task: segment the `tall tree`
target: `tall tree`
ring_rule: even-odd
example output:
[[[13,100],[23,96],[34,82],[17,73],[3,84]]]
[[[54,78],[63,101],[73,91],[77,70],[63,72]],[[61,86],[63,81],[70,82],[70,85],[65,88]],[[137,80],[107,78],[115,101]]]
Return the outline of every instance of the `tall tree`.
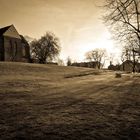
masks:
[[[59,40],[53,33],[49,32],[48,32],[38,40],[35,40],[31,42],[31,46],[32,54],[33,58],[37,59],[40,62],[38,63],[43,63],[43,64],[47,62],[48,60],[52,60],[51,61],[56,57],[57,57],[60,51],[60,45]]]

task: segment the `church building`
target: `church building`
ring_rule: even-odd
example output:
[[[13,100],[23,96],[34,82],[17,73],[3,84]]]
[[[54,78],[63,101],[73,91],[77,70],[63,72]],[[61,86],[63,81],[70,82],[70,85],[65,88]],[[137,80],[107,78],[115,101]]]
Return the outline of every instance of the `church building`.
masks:
[[[30,48],[28,43],[23,36],[19,34],[14,26],[15,25],[11,25],[3,28],[0,28],[0,61],[8,61],[25,62],[29,62],[30,60]]]

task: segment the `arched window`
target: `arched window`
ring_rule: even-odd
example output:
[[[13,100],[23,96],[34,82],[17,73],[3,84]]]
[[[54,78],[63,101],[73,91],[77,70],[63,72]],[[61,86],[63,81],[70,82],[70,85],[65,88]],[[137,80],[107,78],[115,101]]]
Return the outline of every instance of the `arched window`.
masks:
[[[16,41],[15,40],[13,51],[13,56],[15,57],[17,54],[17,46],[18,46]]]
[[[25,45],[24,43],[22,50],[22,54],[24,58],[26,56]]]
[[[9,41],[10,45],[9,52],[10,60],[13,61],[14,61],[17,55],[17,47],[18,45],[16,41],[14,42],[12,42],[12,40]]]
[[[13,51],[13,47],[11,39],[9,42],[10,46],[9,51],[10,55],[11,55]]]

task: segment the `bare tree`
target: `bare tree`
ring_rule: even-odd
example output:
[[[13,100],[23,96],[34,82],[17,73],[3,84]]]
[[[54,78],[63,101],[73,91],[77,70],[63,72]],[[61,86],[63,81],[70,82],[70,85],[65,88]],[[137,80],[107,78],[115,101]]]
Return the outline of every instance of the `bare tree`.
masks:
[[[59,39],[56,37],[55,36],[53,33],[48,32],[38,40],[35,40],[31,42],[32,57],[38,60],[40,62],[38,63],[43,63],[43,64],[47,62],[48,60],[52,61],[57,55],[58,57],[58,55],[60,51],[60,46]]]
[[[104,19],[106,24],[109,25],[110,29],[114,35],[114,38],[120,42],[122,47],[126,47],[130,49],[128,50],[131,51],[132,56],[134,64],[133,64],[135,68],[135,61],[136,55],[140,55],[140,0],[106,0],[106,5],[104,6],[107,10],[106,15],[105,13]]]
[[[113,65],[114,58],[114,54],[112,53],[110,53],[109,56],[110,65]]]
[[[125,69],[125,64],[124,63],[126,59],[126,52],[124,51],[122,51],[121,55],[121,59],[123,68],[123,72]]]
[[[98,67],[100,70],[101,66],[101,62],[103,66],[105,64],[106,56],[106,50],[104,49],[97,48],[99,49],[95,49],[90,51],[85,54],[87,60],[91,62],[92,61],[94,61],[98,63]]]
[[[124,27],[128,29],[128,31],[130,31],[136,34],[139,40],[140,38],[140,0],[106,0],[106,4],[105,6],[107,9],[108,10],[107,13],[104,18],[105,18],[105,21],[109,23],[114,29],[116,26],[116,25],[120,27],[124,28]]]

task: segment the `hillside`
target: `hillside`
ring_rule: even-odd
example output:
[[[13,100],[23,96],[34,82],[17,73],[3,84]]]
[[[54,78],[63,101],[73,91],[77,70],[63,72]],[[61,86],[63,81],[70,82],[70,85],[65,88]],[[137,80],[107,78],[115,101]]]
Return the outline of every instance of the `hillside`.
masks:
[[[115,140],[121,139],[128,140],[140,139],[140,74],[123,74],[122,78],[115,78],[115,73],[110,71],[98,71],[93,69],[73,67],[66,67],[51,65],[30,64],[20,63],[0,62],[0,111],[1,109],[0,118],[0,139],[41,139],[55,140],[56,139],[62,140],[71,139],[84,139],[92,140],[96,139],[103,140]]]

